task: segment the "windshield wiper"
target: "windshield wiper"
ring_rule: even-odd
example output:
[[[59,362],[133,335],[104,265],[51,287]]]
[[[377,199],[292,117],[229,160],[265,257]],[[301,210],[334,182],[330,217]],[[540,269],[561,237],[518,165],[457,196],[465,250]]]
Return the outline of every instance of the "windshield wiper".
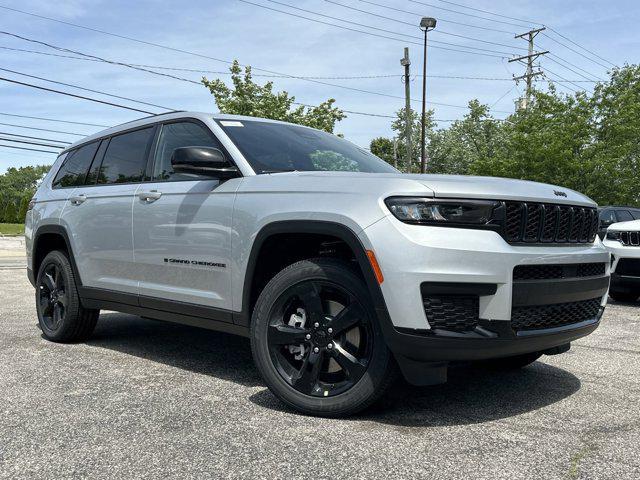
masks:
[[[274,169],[272,170],[261,170],[260,173],[263,174],[283,173],[290,172],[295,172],[299,170],[295,169]]]

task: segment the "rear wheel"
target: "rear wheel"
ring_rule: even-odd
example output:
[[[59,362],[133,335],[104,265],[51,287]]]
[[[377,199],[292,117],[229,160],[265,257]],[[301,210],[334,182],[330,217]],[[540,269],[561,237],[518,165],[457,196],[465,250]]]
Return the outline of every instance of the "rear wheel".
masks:
[[[299,262],[288,267],[275,276],[263,290],[255,306],[252,321],[251,338],[254,360],[265,382],[272,392],[285,403],[304,413],[325,416],[341,416],[355,413],[369,406],[382,396],[396,378],[397,366],[383,339],[368,292],[363,282],[346,263],[332,259],[313,259]]]
[[[609,296],[613,299],[617,301],[624,302],[633,302],[637,300],[640,295],[638,292],[621,291],[611,290],[609,292]]]
[[[77,291],[75,277],[66,253],[61,251],[52,251],[45,257],[40,266],[36,280],[36,305],[40,328],[47,339],[57,342],[73,342],[85,340],[90,336],[96,325],[100,311],[82,308]]]
[[[536,352],[514,356],[492,359],[482,362],[482,365],[493,370],[516,370],[529,365],[539,359],[542,355],[542,353]]]

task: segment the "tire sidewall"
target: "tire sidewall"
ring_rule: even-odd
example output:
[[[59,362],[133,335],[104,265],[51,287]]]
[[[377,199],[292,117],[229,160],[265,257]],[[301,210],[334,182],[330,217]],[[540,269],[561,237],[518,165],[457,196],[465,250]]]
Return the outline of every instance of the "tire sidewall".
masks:
[[[326,259],[300,261],[284,269],[271,280],[260,294],[253,311],[251,330],[251,343],[254,360],[263,378],[274,394],[287,404],[305,413],[332,415],[345,414],[365,408],[376,395],[387,374],[392,359],[383,337],[370,296],[363,282],[345,262]],[[351,388],[347,391],[332,397],[314,397],[302,394],[289,385],[277,370],[272,361],[267,340],[267,334],[272,306],[285,291],[293,285],[308,280],[324,281],[335,284],[351,293],[359,300],[369,316],[373,342],[371,360],[362,378]]]
[[[66,337],[70,328],[72,328],[72,321],[78,310],[79,305],[74,276],[68,259],[61,251],[51,251],[43,260],[39,268],[36,280],[36,289],[35,294],[37,315],[40,327],[46,338],[54,341],[58,341]],[[64,318],[58,328],[54,330],[49,329],[43,320],[39,304],[40,288],[45,269],[52,264],[58,266],[63,277],[68,304],[65,309]]]

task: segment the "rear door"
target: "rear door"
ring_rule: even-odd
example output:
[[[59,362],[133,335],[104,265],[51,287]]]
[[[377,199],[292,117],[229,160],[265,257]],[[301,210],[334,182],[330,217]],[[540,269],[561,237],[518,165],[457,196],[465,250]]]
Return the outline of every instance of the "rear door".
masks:
[[[132,218],[132,207],[136,191],[143,180],[146,163],[155,126],[134,130],[102,140],[84,185],[76,189],[65,210],[64,215],[71,233],[74,252],[84,286],[131,294],[130,303],[137,303],[138,285],[133,253]],[[117,300],[126,302],[126,297],[120,296]]]
[[[175,148],[191,146],[203,146],[224,149],[207,126],[195,120],[182,120],[164,123],[160,128],[152,157],[151,182],[143,184],[135,199],[133,208],[135,257],[140,283],[140,305],[165,310],[177,309],[178,302],[226,310],[231,310],[230,286],[231,226],[234,196],[241,178],[221,182],[214,178],[174,172],[171,166],[171,157]],[[189,312],[181,309],[179,313],[189,313],[209,316],[206,310],[194,310],[193,305]],[[231,321],[223,312],[216,319]]]

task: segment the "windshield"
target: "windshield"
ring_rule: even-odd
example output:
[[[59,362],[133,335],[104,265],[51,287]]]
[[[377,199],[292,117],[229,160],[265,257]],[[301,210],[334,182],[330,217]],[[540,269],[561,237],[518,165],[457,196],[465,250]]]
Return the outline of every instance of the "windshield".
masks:
[[[369,152],[337,136],[317,130],[294,125],[256,121],[217,120],[217,122],[245,157],[257,174],[291,171],[339,171],[381,173],[399,173],[393,167]]]

